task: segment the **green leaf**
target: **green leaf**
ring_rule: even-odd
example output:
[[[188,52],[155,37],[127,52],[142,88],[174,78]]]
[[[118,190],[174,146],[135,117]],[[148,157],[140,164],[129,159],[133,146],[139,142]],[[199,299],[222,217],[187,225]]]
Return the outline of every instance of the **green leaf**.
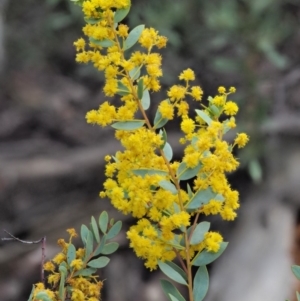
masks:
[[[211,199],[215,199],[217,195],[217,194],[213,192],[211,188],[209,186],[209,188],[202,190],[198,190],[190,200],[186,207],[188,209],[197,209],[201,207],[203,205],[208,204]]]
[[[87,242],[85,248],[85,254],[84,261],[88,260],[89,256],[92,254],[93,250],[93,242],[94,244],[93,238],[93,234],[90,230],[87,238]]]
[[[185,162],[181,162],[179,166],[177,172],[177,176],[179,180],[187,180],[192,178],[196,176],[200,170],[202,166],[203,165],[199,162],[197,166],[193,168],[188,168]]]
[[[160,146],[160,150],[161,148],[162,150],[167,142],[167,133],[165,129],[164,128],[160,130],[159,133],[162,138],[163,142],[164,143]]]
[[[42,291],[40,293],[39,291],[36,295],[35,300],[48,301],[52,301],[52,300],[48,295],[46,292]]]
[[[102,253],[103,248],[104,249],[106,241],[106,235],[104,235],[101,240],[94,252],[93,255],[94,256],[96,256]]]
[[[143,96],[143,87],[144,89],[143,84],[143,78],[141,78],[138,82],[138,88],[137,92],[138,94],[138,98],[141,100]]]
[[[109,258],[105,256],[102,256],[98,258],[90,261],[87,264],[87,265],[93,268],[97,268],[97,269],[105,267],[109,262],[110,260]]]
[[[193,283],[193,291],[194,301],[202,301],[207,293],[209,285],[209,277],[208,272],[206,266],[202,266],[197,270]]]
[[[194,194],[193,193],[193,192],[189,184],[187,184],[187,190],[189,198],[190,199],[192,199]]]
[[[171,192],[174,195],[176,195],[178,192],[174,184],[167,180],[162,180],[159,182],[159,186],[164,189]]]
[[[32,287],[32,289],[30,295],[27,301],[32,301],[33,295],[35,288],[34,284]]]
[[[81,227],[81,238],[84,245],[85,247],[87,239],[87,238],[89,231],[88,227],[86,225],[82,224]]]
[[[107,234],[106,240],[111,239],[118,235],[122,227],[122,223],[121,221],[117,221],[109,230]]]
[[[300,301],[300,295],[298,291],[296,291],[296,293],[297,301]]]
[[[133,68],[133,69],[129,71],[129,74],[132,80],[137,80],[135,79],[139,78],[140,74],[140,68],[138,67],[137,67]]]
[[[292,265],[292,266],[291,268],[293,273],[298,280],[300,280],[300,266],[296,265]]]
[[[163,150],[166,157],[168,161],[171,161],[173,157],[173,151],[171,145],[167,142],[166,142],[164,147]]]
[[[204,250],[198,253],[193,260],[192,263],[195,266],[203,266],[209,264],[217,259],[225,250],[227,248],[228,242],[221,242],[219,251],[215,253],[216,252],[209,252],[206,250]]]
[[[173,301],[174,299],[171,298],[171,296],[176,298],[176,300],[181,301],[185,301],[184,297],[183,297],[174,285],[170,282],[164,279],[162,279],[160,280],[162,288],[164,292],[169,299],[169,300]]]
[[[62,261],[64,262],[60,263],[59,268],[59,272],[64,274],[67,275],[68,273],[67,265],[66,262]]]
[[[119,23],[121,21],[126,17],[130,10],[130,6],[127,6],[129,7],[123,9],[119,9],[115,12],[114,17],[114,23]]]
[[[108,217],[108,213],[105,211],[104,211],[100,214],[99,219],[99,226],[102,232],[105,233],[106,233],[108,225],[109,218]]]
[[[107,244],[106,244],[103,249],[101,253],[105,255],[108,255],[113,253],[118,249],[119,245],[117,242],[111,242]]]
[[[167,118],[163,118],[159,110],[157,109],[154,120],[154,124],[153,128],[157,129],[163,127],[169,120]]]
[[[140,26],[136,26],[133,30],[132,29],[128,36],[124,42],[124,44],[123,49],[126,50],[132,47],[137,42],[141,35],[143,30],[144,30],[145,25],[138,25]]]
[[[90,276],[96,272],[98,270],[95,268],[85,268],[87,269],[80,270],[74,273],[74,276],[84,276],[82,277]]]
[[[69,244],[67,251],[67,261],[68,265],[70,265],[72,261],[76,258],[76,249],[74,245],[73,244]]]
[[[205,234],[207,233],[210,227],[210,223],[208,222],[200,222],[196,227],[192,234],[191,240],[190,241],[191,245],[195,245],[203,241],[204,239]]]
[[[204,111],[200,110],[197,110],[197,109],[195,110],[198,116],[200,116],[209,126],[212,122],[212,120]]]
[[[95,239],[98,244],[100,241],[100,236],[98,226],[96,221],[93,215],[91,218],[91,225],[94,236]]]
[[[90,42],[98,46],[103,47],[110,47],[114,45],[114,41],[106,39],[102,40],[98,40],[93,38],[89,38]]]
[[[220,109],[216,106],[215,105],[211,105],[209,108],[211,113],[216,117],[220,117],[219,116],[221,112]]]
[[[164,176],[168,174],[168,172],[166,171],[156,169],[152,169],[142,168],[140,169],[133,169],[132,171],[135,175],[143,177],[146,175],[160,175]]]
[[[117,89],[117,94],[123,96],[130,94],[130,91],[127,86],[126,86],[120,81],[118,81],[118,86],[117,84],[118,91]]]
[[[101,22],[101,18],[92,18],[84,17],[85,22],[89,24],[93,24],[91,25],[97,24],[100,20]]]
[[[126,121],[122,121],[114,123],[111,126],[116,129],[119,130],[128,130],[126,131],[135,130],[140,128],[144,125],[145,121],[143,120],[128,120]]]
[[[171,262],[165,262],[159,261],[158,264],[159,267],[162,272],[171,279],[181,284],[186,285],[187,285],[187,281],[186,280],[187,278],[185,272],[179,267],[175,264]]]
[[[62,273],[60,278],[59,291],[59,296],[60,300],[63,300],[61,301],[65,300],[65,283],[66,275],[63,273]]]
[[[143,95],[141,101],[142,106],[144,110],[147,110],[150,106],[150,95],[148,89],[146,89],[143,91]]]

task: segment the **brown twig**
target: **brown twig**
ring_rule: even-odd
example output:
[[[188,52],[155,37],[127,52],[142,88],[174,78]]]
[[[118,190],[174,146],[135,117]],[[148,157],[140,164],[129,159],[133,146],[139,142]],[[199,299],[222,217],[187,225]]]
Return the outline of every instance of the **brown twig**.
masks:
[[[6,230],[4,228],[3,230],[6,234],[10,236],[11,237],[5,237],[0,239],[3,241],[16,241],[20,242],[24,244],[36,244],[41,243],[42,252],[41,265],[41,282],[43,283],[45,282],[44,273],[44,265],[46,254],[45,256],[46,242],[46,238],[45,236],[38,240],[34,241],[28,241],[22,240],[16,237]]]

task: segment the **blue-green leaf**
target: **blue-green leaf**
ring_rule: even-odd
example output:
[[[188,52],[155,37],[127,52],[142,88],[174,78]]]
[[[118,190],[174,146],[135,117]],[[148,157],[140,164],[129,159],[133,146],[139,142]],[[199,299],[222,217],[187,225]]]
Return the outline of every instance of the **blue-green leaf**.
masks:
[[[293,274],[295,275],[298,280],[300,280],[300,266],[296,265],[292,265],[291,269],[292,269]]]
[[[107,240],[110,239],[111,239],[118,235],[122,227],[122,223],[121,221],[117,221],[109,230],[107,234]]]
[[[129,74],[131,78],[133,81],[137,79],[138,77],[139,79],[140,73],[140,68],[138,67],[137,67],[133,68],[133,69],[129,71]]]
[[[297,301],[300,301],[300,295],[298,291],[296,291],[296,293]]]
[[[68,246],[67,253],[67,261],[68,265],[70,265],[72,261],[76,258],[76,249],[74,245],[73,244],[69,244]]]
[[[93,242],[94,244],[93,237],[93,233],[90,231],[89,231],[87,239],[87,242],[85,248],[85,254],[84,261],[88,260],[89,257],[93,251]]]
[[[192,178],[196,176],[200,170],[202,166],[203,165],[199,162],[197,166],[193,168],[188,168],[185,162],[181,162],[178,168],[177,173],[177,178],[180,180],[187,180]]]
[[[141,128],[144,125],[145,121],[143,120],[128,120],[126,121],[122,121],[114,123],[111,126],[116,129],[119,130],[123,130],[127,131],[134,130]]]
[[[108,255],[113,253],[118,249],[119,245],[117,242],[111,242],[107,244],[106,244],[103,249],[101,253],[105,255]]]
[[[212,122],[212,120],[204,111],[200,110],[197,110],[197,109],[195,110],[198,116],[200,116],[209,126]]]
[[[102,40],[98,40],[93,38],[88,39],[90,40],[90,42],[98,46],[103,47],[110,47],[114,45],[114,41],[107,39]]]
[[[201,207],[203,205],[208,204],[211,199],[215,199],[218,194],[214,193],[210,187],[206,188],[208,189],[200,190],[198,190],[190,200],[186,207],[188,209],[197,209]]]
[[[52,301],[52,300],[48,295],[46,292],[42,291],[40,293],[39,291],[36,295],[35,300],[48,301]]]
[[[85,22],[89,24],[93,24],[91,25],[97,24],[100,20],[101,22],[101,18],[92,18],[84,17]]]
[[[219,116],[221,112],[220,109],[216,106],[215,105],[211,105],[209,108],[211,113],[216,117],[220,117]]]
[[[144,30],[145,25],[141,25],[137,26],[130,32],[128,36],[124,42],[124,44],[123,49],[126,50],[132,47],[137,42],[141,35],[143,30]]]
[[[207,233],[210,227],[210,223],[208,222],[200,222],[193,231],[192,236],[190,241],[191,245],[195,245],[203,241],[204,239],[205,234]]]
[[[146,175],[160,175],[164,176],[168,174],[168,172],[166,171],[156,169],[152,169],[142,168],[140,169],[133,169],[132,171],[135,175],[143,177]]]
[[[63,275],[67,275],[68,274],[67,263],[64,261],[60,263],[59,268],[59,272],[65,274]]]
[[[82,224],[81,229],[81,238],[84,245],[85,247],[87,239],[87,238],[89,231],[88,227],[86,225]]]
[[[176,300],[181,301],[185,301],[185,299],[180,293],[174,285],[170,282],[164,279],[161,279],[160,281],[164,292],[169,299],[170,301],[174,301],[174,299],[170,297],[172,296],[176,298]]]
[[[154,120],[154,126],[152,126],[156,129],[163,127],[169,120],[167,118],[163,118],[159,110],[157,109]]]
[[[142,106],[144,110],[147,110],[150,106],[150,95],[148,89],[145,89],[143,92],[142,98],[141,101]]]
[[[114,23],[119,23],[121,21],[126,17],[130,10],[130,6],[126,7],[128,8],[120,9],[116,10],[116,11],[114,15]]]
[[[209,277],[208,272],[206,266],[200,266],[195,275],[193,283],[193,291],[194,301],[202,301],[207,293],[209,285]]]
[[[93,254],[93,256],[97,256],[97,255],[101,254],[105,246],[106,240],[106,235],[103,235],[102,240],[101,238],[100,245],[99,243]]]
[[[138,98],[141,100],[143,96],[143,88],[144,90],[143,82],[143,78],[141,78],[138,82],[138,88],[137,90]]]
[[[102,232],[105,233],[106,233],[108,225],[109,218],[108,217],[108,213],[105,211],[104,211],[100,214],[99,219],[99,226]]]
[[[165,145],[167,142],[167,133],[165,129],[164,128],[159,131],[159,135],[162,137],[163,143],[160,147],[160,149],[163,149]]]
[[[216,252],[209,252],[206,250],[204,250],[198,253],[193,260],[192,263],[195,266],[203,266],[209,264],[214,261],[223,253],[226,248],[228,244],[228,242],[221,242],[219,251],[215,253]]]
[[[63,300],[61,301],[65,300],[65,282],[66,276],[63,272],[60,276],[59,292],[59,296],[60,300]],[[38,298],[37,300],[39,300]]]
[[[173,157],[173,151],[171,145],[167,142],[166,142],[164,147],[163,150],[164,153],[168,161],[171,161]]]
[[[120,81],[118,81],[118,85],[117,86],[118,90],[117,90],[116,94],[123,96],[130,94],[130,92],[129,88]]]
[[[95,239],[98,244],[100,241],[100,236],[98,226],[96,221],[93,215],[91,218],[91,225],[94,236]]]
[[[165,262],[159,261],[158,264],[159,267],[162,272],[171,279],[181,284],[186,285],[187,285],[187,281],[186,280],[187,278],[185,272],[179,267],[175,264],[171,262]]]
[[[159,186],[164,189],[171,192],[172,194],[176,195],[178,192],[174,184],[167,180],[162,180],[159,182]]]
[[[192,190],[189,184],[187,184],[187,190],[189,198],[190,200],[193,196],[194,195]]]
[[[93,268],[97,268],[97,269],[105,267],[109,262],[110,260],[109,258],[105,256],[102,256],[98,258],[90,261],[87,264],[87,265]]]
[[[84,277],[89,276],[95,273],[98,270],[95,268],[86,268],[82,270],[80,270],[74,273],[74,276],[79,276],[79,275]]]

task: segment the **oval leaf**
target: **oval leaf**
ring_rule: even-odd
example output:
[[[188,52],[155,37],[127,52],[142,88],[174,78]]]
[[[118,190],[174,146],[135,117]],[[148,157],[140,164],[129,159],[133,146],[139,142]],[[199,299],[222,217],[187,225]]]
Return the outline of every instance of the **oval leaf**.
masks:
[[[107,234],[106,240],[111,239],[118,235],[122,227],[122,223],[121,221],[117,221],[109,230]]]
[[[296,265],[292,265],[292,267],[291,268],[293,273],[296,277],[296,278],[300,280],[300,266]]]
[[[190,241],[191,245],[195,245],[203,241],[204,239],[205,234],[207,233],[210,227],[210,223],[208,222],[202,222],[198,224],[192,234],[191,240]]]
[[[109,262],[110,260],[109,258],[105,256],[102,256],[98,258],[90,261],[87,264],[87,265],[93,268],[97,268],[97,269],[105,267]]]
[[[108,214],[106,211],[104,211],[100,214],[99,219],[99,226],[102,232],[105,233],[106,233],[108,225],[108,219],[109,221]]]
[[[186,208],[189,209],[197,209],[201,207],[203,205],[208,204],[211,199],[215,199],[218,195],[219,194],[214,193],[210,187],[206,188],[208,189],[200,190],[198,190],[193,196],[188,203]]]
[[[163,262],[159,261],[158,265],[161,271],[167,276],[171,279],[181,284],[186,285],[187,285],[186,276],[183,270],[182,270],[177,266],[175,264],[171,265],[170,266],[168,262]],[[175,270],[174,267],[174,266],[176,266]]]
[[[123,49],[126,50],[132,47],[137,42],[141,35],[143,30],[144,30],[145,25],[140,25],[136,27],[129,33],[129,34],[124,43]]]
[[[196,176],[200,170],[202,166],[203,165],[199,162],[197,166],[193,168],[188,168],[185,162],[181,162],[179,166],[177,172],[177,176],[179,180],[187,180],[192,178]]]
[[[206,266],[202,266],[197,270],[193,283],[193,291],[194,301],[202,301],[207,293],[209,285],[209,277],[208,272]]]
[[[166,157],[168,161],[171,161],[173,157],[173,151],[171,145],[167,142],[166,142],[164,147],[163,150]]]
[[[87,238],[87,242],[85,248],[85,254],[84,261],[88,260],[89,256],[92,254],[93,250],[93,242],[94,244],[93,238],[93,234],[90,230]]]
[[[98,226],[96,221],[93,215],[91,218],[91,225],[94,236],[95,239],[98,244],[100,241],[100,236]]]
[[[137,79],[138,77],[139,79],[140,73],[140,69],[139,67],[135,67],[135,68],[129,71],[129,74],[131,78],[133,81]]]
[[[135,175],[143,177],[146,175],[160,175],[164,176],[168,174],[168,172],[162,170],[154,169],[149,169],[145,168],[143,169],[133,169],[132,171]]]
[[[141,78],[138,82],[138,89],[137,91],[139,100],[140,99],[142,99],[143,95],[143,87],[144,89],[143,84],[143,78]]]
[[[105,245],[106,241],[106,235],[104,235],[101,240],[97,247],[96,248],[93,254],[93,256],[97,256],[97,255],[101,254],[102,251]]]
[[[48,301],[52,301],[52,297],[51,299],[46,292],[42,291],[40,292],[38,292],[35,297],[35,300]]]
[[[86,225],[82,224],[81,229],[81,238],[84,245],[85,247],[87,240],[87,238],[89,231],[88,227]]]
[[[165,129],[164,128],[160,130],[159,133],[162,138],[163,142],[163,143],[160,147],[160,149],[164,149],[164,147],[167,142],[167,133]]]
[[[143,95],[141,101],[142,106],[144,110],[147,110],[150,106],[150,95],[148,89],[146,89],[143,91]]]
[[[89,24],[93,24],[91,25],[97,24],[100,20],[101,22],[101,18],[97,19],[99,18],[92,18],[84,17],[85,22]]]
[[[110,47],[114,45],[114,42],[111,40],[106,39],[102,40],[98,40],[93,38],[88,39],[90,40],[90,42],[98,46],[103,47]]]
[[[212,120],[204,111],[200,110],[197,110],[197,109],[195,110],[198,116],[200,116],[209,126],[212,122]]]
[[[119,130],[135,130],[142,127],[144,125],[145,121],[143,120],[127,120],[129,121],[124,121],[113,123],[111,126],[116,129]]]
[[[113,253],[118,249],[119,245],[117,242],[111,242],[107,244],[106,244],[103,249],[101,253],[105,255],[108,255]]]
[[[220,247],[219,251],[215,253],[213,252],[209,252],[206,250],[204,250],[196,255],[192,262],[193,265],[196,266],[203,266],[209,264],[214,261],[223,253],[226,248],[228,244],[228,242],[223,242],[220,245]]]
[[[115,12],[114,17],[114,23],[119,23],[121,21],[126,17],[130,10],[130,6],[127,6],[129,7],[123,9],[119,9]]]
[[[155,116],[154,120],[154,124],[153,128],[157,129],[163,127],[169,120],[165,118],[163,118],[159,110],[157,110]]]
[[[68,265],[70,265],[72,261],[76,258],[76,249],[74,245],[73,244],[69,244],[67,251],[67,261]]]
[[[85,268],[87,269],[80,270],[74,273],[74,276],[79,276],[79,275],[84,277],[89,276],[90,276],[96,272],[98,270],[95,268]]]
[[[170,282],[166,280],[162,279],[160,281],[164,292],[169,299],[169,300],[173,301],[174,299],[171,298],[171,296],[175,297],[177,301],[185,301],[185,299],[180,293],[174,285]]]
[[[163,180],[159,182],[159,186],[164,189],[171,192],[172,194],[176,195],[178,193],[176,188],[174,184],[169,181],[165,180]]]

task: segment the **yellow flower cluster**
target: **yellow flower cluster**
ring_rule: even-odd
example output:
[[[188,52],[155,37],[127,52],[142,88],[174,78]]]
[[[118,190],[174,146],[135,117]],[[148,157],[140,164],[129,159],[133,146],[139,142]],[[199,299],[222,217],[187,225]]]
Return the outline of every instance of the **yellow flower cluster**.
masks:
[[[191,216],[195,217],[196,224],[200,214],[220,214],[224,220],[234,220],[239,206],[237,191],[232,190],[227,180],[226,173],[234,171],[238,167],[239,163],[232,153],[234,147],[244,147],[249,138],[245,133],[238,134],[233,144],[224,141],[223,137],[226,132],[236,126],[234,116],[238,111],[238,105],[232,101],[227,101],[227,96],[235,92],[235,88],[231,87],[227,92],[225,87],[219,87],[217,96],[209,98],[208,107],[202,106],[202,110],[196,110],[197,118],[190,118],[188,99],[202,101],[203,92],[200,86],[190,84],[195,80],[195,72],[188,68],[178,75],[183,84],[174,85],[167,90],[167,98],[159,103],[154,122],[149,121],[146,111],[150,104],[150,92],[159,91],[161,86],[159,80],[162,75],[161,64],[162,58],[159,53],[152,52],[154,47],[161,48],[166,46],[167,39],[152,28],[145,28],[141,25],[130,31],[127,25],[119,23],[119,18],[130,6],[129,0],[85,0],[82,7],[87,23],[82,30],[89,39],[88,45],[82,37],[74,43],[77,51],[76,61],[82,63],[92,62],[95,68],[105,73],[105,83],[103,89],[105,95],[111,97],[117,94],[121,96],[122,105],[116,106],[106,101],[96,110],[89,111],[86,116],[87,122],[103,126],[112,125],[116,130],[116,137],[125,149],[116,153],[114,157],[105,156],[107,163],[105,173],[107,178],[104,184],[104,190],[100,192],[100,197],[109,197],[114,207],[126,214],[130,214],[139,220],[127,233],[131,246],[138,256],[146,260],[146,266],[151,269],[155,269],[160,261],[172,261],[177,255],[190,262],[196,253],[205,249],[210,252],[218,252],[223,236],[214,232],[207,232],[203,240],[196,244],[191,244],[187,232],[191,222]],[[181,120],[180,127],[185,136],[179,142],[185,144],[184,155],[181,162],[172,161],[171,147],[167,142],[164,130],[157,131],[173,118],[175,113]],[[181,179],[193,179],[193,185],[188,192],[180,188]],[[205,190],[209,196],[205,203],[197,205],[191,204]],[[127,52],[135,43],[139,44],[141,50]],[[74,269],[81,268],[81,262],[77,261],[73,263]],[[135,119],[138,110],[143,119]],[[229,117],[220,121],[221,114]]]
[[[37,283],[34,288],[32,301],[38,301],[37,295],[42,292],[48,296],[51,300],[56,301],[61,300],[59,296],[59,286],[62,275],[59,266],[64,263],[67,273],[64,285],[66,289],[64,294],[65,298],[74,301],[99,301],[100,299],[103,282],[97,280],[97,276],[89,275],[91,276],[82,276],[77,272],[85,268],[86,264],[84,261],[85,249],[79,247],[76,251],[76,257],[68,266],[67,261],[67,253],[68,247],[72,242],[72,238],[77,236],[76,230],[72,228],[66,231],[71,235],[68,243],[63,239],[58,239],[58,245],[63,249],[50,261],[49,261],[44,264],[44,270],[48,272],[47,281],[51,288],[52,289],[46,289],[43,283]]]

